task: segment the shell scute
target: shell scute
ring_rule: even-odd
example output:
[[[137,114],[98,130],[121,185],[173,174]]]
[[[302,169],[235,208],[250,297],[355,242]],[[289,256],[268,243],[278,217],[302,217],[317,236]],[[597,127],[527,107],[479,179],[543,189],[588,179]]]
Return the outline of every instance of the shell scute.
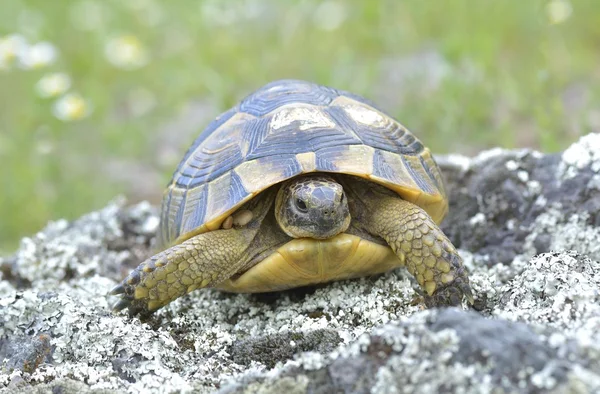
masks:
[[[315,105],[328,105],[338,94],[337,90],[310,83],[304,81],[290,80],[283,80],[271,82],[245,98],[240,104],[240,111],[248,113],[258,117],[262,117],[278,108],[287,104],[300,102]]]
[[[209,124],[192,145],[177,168],[164,196],[162,207],[160,231],[161,246],[165,247],[200,233],[218,228],[241,205],[266,188],[302,173],[315,172],[330,172],[360,176],[384,185],[397,192],[405,199],[421,206],[437,221],[441,221],[447,210],[447,200],[439,169],[429,152],[413,134],[391,117],[360,96],[307,82],[292,80],[271,82],[247,97],[237,106],[226,112]]]
[[[238,112],[236,107],[231,109],[220,115],[207,126],[186,152],[183,158],[179,164],[175,172],[174,176],[180,172],[182,168],[187,165],[187,160],[191,154],[195,152],[200,144],[218,128],[232,117]]]

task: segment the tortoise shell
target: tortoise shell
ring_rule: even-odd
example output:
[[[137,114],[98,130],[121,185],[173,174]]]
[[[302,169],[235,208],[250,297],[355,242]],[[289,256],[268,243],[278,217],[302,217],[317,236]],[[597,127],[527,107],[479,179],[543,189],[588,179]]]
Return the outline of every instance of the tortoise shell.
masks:
[[[163,197],[158,243],[164,248],[204,232],[220,228],[223,221],[244,203],[269,187],[298,175],[314,172],[327,172],[353,175],[369,179],[395,191],[404,199],[420,206],[439,224],[449,208],[439,168],[427,148],[406,128],[362,97],[343,91],[299,80],[280,80],[268,84],[246,97],[235,107],[224,113],[211,122],[194,142],[175,171]]]

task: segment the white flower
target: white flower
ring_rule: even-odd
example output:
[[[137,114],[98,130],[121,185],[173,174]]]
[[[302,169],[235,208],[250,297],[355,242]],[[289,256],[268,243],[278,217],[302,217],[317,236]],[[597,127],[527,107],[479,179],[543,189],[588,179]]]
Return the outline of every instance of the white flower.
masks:
[[[4,69],[8,69],[14,64],[16,59],[21,56],[23,52],[27,51],[28,47],[27,40],[22,36],[17,34],[13,34],[5,37],[0,38],[0,70]]]
[[[549,20],[551,24],[559,24],[567,20],[571,16],[572,12],[572,7],[570,2],[566,0],[553,0],[546,4],[546,10]]]
[[[323,30],[332,31],[341,26],[347,17],[347,13],[346,6],[342,2],[334,1],[325,1],[318,6],[313,15],[313,21],[317,27]]]
[[[123,35],[112,39],[105,45],[105,56],[110,63],[119,68],[131,70],[139,68],[147,64],[148,60],[148,55],[140,40],[136,36],[130,35]]]
[[[53,64],[56,60],[58,51],[52,43],[44,42],[40,42],[29,47],[28,49],[21,52],[19,58],[21,66],[26,69],[36,69],[45,67]]]
[[[81,95],[74,93],[69,93],[59,99],[54,103],[52,111],[55,117],[64,121],[70,121],[82,119],[91,113],[91,105]]]
[[[41,78],[36,85],[36,90],[39,96],[45,98],[58,96],[64,93],[69,89],[71,85],[71,81],[68,75],[64,73],[51,73],[53,74],[48,74]]]

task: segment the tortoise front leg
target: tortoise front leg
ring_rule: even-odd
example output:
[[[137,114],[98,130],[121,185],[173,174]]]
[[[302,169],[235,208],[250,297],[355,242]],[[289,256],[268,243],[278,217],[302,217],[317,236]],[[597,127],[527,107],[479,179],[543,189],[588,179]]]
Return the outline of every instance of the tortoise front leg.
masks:
[[[135,269],[118,285],[111,291],[111,295],[121,295],[121,300],[112,308],[116,311],[128,308],[130,315],[143,314],[148,314],[164,306],[178,298],[196,289],[217,284],[230,277],[240,270],[247,261],[246,251],[256,232],[254,229],[231,229],[214,231],[198,235],[180,244],[174,246],[144,261]]]
[[[425,211],[416,205],[406,201],[377,185],[367,185],[362,182],[358,182],[357,192],[351,193],[349,200],[352,213],[358,219],[358,223],[368,232],[385,240],[425,291],[425,302],[428,307],[439,306],[452,306],[461,304],[464,295],[472,304],[473,298],[466,270],[460,256],[450,241]]]
[[[110,295],[120,295],[121,299],[112,307],[116,311],[128,308],[130,315],[142,314],[148,315],[178,298],[198,288],[214,286],[229,278],[244,268],[258,254],[272,247],[272,243],[280,241],[275,237],[271,237],[266,240],[259,233],[264,230],[265,219],[271,208],[275,191],[269,190],[249,202],[237,212],[246,212],[246,216],[250,216],[249,220],[232,228],[216,230],[198,235],[159,253],[144,261],[125,278],[121,283],[111,290]]]

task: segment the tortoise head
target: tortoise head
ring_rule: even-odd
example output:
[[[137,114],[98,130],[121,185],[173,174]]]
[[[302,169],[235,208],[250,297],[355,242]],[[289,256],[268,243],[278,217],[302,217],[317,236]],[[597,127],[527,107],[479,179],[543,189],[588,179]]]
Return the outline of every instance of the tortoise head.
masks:
[[[328,175],[316,174],[295,178],[283,184],[278,193],[275,205],[275,215],[279,225],[283,231],[293,238],[304,238],[327,239],[347,230],[351,219],[346,196],[341,185]]]

